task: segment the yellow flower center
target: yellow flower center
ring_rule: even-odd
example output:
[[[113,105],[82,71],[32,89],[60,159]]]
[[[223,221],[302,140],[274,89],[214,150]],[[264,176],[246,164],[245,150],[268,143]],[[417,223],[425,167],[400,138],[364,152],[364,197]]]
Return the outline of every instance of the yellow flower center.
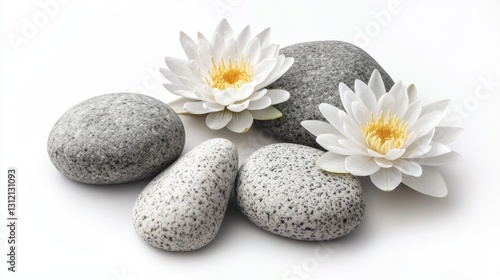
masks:
[[[383,155],[385,155],[388,151],[402,147],[408,138],[407,129],[407,123],[400,120],[400,118],[396,116],[392,116],[389,110],[385,119],[382,111],[377,120],[374,120],[372,112],[370,118],[366,125],[361,125],[367,142],[370,147],[377,152]]]
[[[217,65],[212,57],[212,70],[209,72],[210,78],[205,78],[207,84],[213,88],[217,88],[221,90],[226,90],[227,88],[231,88],[240,89],[244,84],[248,83],[252,80],[253,74],[253,66],[249,62],[245,62],[242,55],[239,61],[233,61],[229,58],[226,66],[223,58]]]

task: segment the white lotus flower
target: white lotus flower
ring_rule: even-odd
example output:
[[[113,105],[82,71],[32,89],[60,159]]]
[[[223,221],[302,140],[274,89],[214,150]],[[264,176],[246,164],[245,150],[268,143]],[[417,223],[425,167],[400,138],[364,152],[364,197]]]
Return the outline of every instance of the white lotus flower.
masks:
[[[272,106],[286,101],[289,97],[289,92],[279,89],[263,89],[281,76],[293,65],[293,59],[279,54],[279,45],[270,42],[270,28],[266,29],[254,37],[251,36],[250,26],[245,27],[235,38],[232,28],[224,18],[218,25],[210,42],[203,34],[198,33],[197,43],[181,31],[180,36],[180,42],[189,61],[168,57],[164,58],[168,69],[160,69],[161,73],[170,83],[163,84],[166,89],[182,98],[170,104],[178,113],[207,114],[206,123],[209,128],[216,130],[226,127],[235,132],[241,133],[247,131],[253,123],[253,119],[262,120],[276,119],[282,116],[281,112]]]
[[[326,171],[338,173],[350,173],[357,176],[370,176],[372,182],[381,190],[392,191],[401,183],[415,190],[431,196],[442,197],[448,195],[445,181],[435,166],[450,164],[461,161],[462,157],[446,145],[454,140],[462,133],[462,129],[456,127],[438,126],[450,104],[450,100],[443,100],[423,106],[421,100],[417,98],[416,88],[412,84],[408,88],[397,82],[387,94],[380,74],[376,69],[372,74],[368,85],[359,80],[355,80],[355,93],[344,84],[339,85],[340,96],[346,112],[335,107],[324,103],[319,106],[320,110],[329,123],[313,120],[303,121],[302,124],[306,129],[317,137],[317,143],[329,151],[317,160],[318,167]]]

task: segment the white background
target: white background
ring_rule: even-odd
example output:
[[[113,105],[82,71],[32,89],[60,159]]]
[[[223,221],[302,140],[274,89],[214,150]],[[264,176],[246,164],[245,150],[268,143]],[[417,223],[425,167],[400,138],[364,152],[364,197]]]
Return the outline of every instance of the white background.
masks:
[[[50,7],[49,16],[41,4],[51,1],[11,1],[0,3],[1,176],[1,274],[1,279],[96,279],[119,280],[174,279],[434,279],[452,280],[473,279],[500,279],[500,218],[500,190],[498,182],[500,147],[500,35],[499,2],[494,0],[458,1],[419,1],[403,0],[355,1],[254,1],[246,0],[186,1],[68,1]],[[341,40],[357,44],[370,53],[395,80],[403,80],[404,84],[415,83],[425,103],[447,98],[452,100],[454,107],[447,121],[465,128],[465,134],[451,146],[466,158],[461,164],[441,168],[449,187],[449,195],[443,199],[430,198],[403,187],[391,193],[381,192],[364,179],[366,213],[362,225],[348,236],[328,243],[303,242],[286,239],[261,230],[244,218],[232,202],[217,238],[204,249],[187,253],[171,253],[150,247],[137,236],[132,225],[132,207],[137,196],[148,180],[117,186],[92,186],[76,183],[62,176],[51,164],[46,151],[47,137],[56,120],[69,108],[90,97],[111,92],[132,91],[141,92],[167,102],[175,97],[161,86],[164,80],[156,76],[165,56],[185,58],[177,35],[181,29],[194,38],[198,30],[210,37],[221,17],[226,17],[237,32],[250,23],[254,34],[271,25],[273,40],[284,46],[311,40]],[[242,162],[254,149],[276,141],[254,127],[248,134],[236,135],[225,130],[214,132],[204,126],[203,117],[183,117],[187,135],[186,152],[205,140],[215,137],[225,137],[237,144]],[[6,272],[6,175],[8,167],[18,167],[18,273]]]

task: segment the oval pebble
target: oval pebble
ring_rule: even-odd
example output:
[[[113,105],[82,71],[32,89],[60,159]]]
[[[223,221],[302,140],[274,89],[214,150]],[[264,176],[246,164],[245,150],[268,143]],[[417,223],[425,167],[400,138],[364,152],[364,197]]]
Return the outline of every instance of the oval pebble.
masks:
[[[134,224],[136,231],[146,242],[155,247],[169,251],[190,251],[198,249],[208,244],[216,235],[222,223],[228,205],[231,192],[234,187],[238,166],[238,156],[236,148],[231,142],[225,139],[211,139],[201,144],[183,156],[175,163],[156,177],[150,182],[137,198],[133,211]]]
[[[261,228],[272,233],[292,239],[315,241],[324,240],[329,240],[343,236],[349,233],[361,223],[364,211],[364,205],[362,189],[358,179],[350,174],[335,174],[323,171],[316,167],[315,162],[324,152],[315,148],[294,144],[272,144],[259,149],[248,158],[239,170],[236,185],[236,197],[238,206],[244,215],[252,222]]]
[[[300,43],[282,48],[280,52],[288,57],[294,57],[294,63],[288,71],[274,83],[268,86],[269,89],[280,89],[287,90],[290,94],[289,100],[274,106],[283,113],[282,117],[274,120],[254,121],[260,126],[264,128],[269,132],[286,142],[300,144],[322,149],[316,142],[314,136],[301,126],[301,122],[305,120],[325,120],[318,108],[320,103],[327,103],[343,109],[338,89],[339,83],[343,83],[352,88],[356,79],[368,82],[373,70],[378,69],[388,90],[393,86],[393,81],[383,68],[367,53],[360,48],[347,42],[337,41],[318,41]]]
[[[76,181],[91,184],[115,184],[133,181],[152,176],[163,170],[181,155],[185,141],[185,132],[182,122],[176,113],[166,104],[154,98],[139,94],[131,93],[115,93],[97,96],[84,101],[70,109],[61,116],[50,132],[47,145],[49,157],[56,168],[64,175]]]

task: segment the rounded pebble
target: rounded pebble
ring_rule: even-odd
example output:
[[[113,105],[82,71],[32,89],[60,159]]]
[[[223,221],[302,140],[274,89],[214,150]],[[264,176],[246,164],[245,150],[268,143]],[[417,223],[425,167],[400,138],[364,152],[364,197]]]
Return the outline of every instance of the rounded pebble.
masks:
[[[356,79],[368,82],[373,71],[378,68],[388,91],[394,83],[391,78],[381,66],[367,53],[358,47],[349,43],[338,41],[319,41],[295,44],[281,49],[281,53],[288,57],[294,57],[295,61],[289,70],[280,78],[267,88],[272,89],[280,89],[287,90],[290,94],[289,100],[274,106],[283,113],[282,117],[274,120],[254,121],[259,125],[285,142],[296,143],[322,149],[315,141],[315,137],[299,124],[305,120],[325,120],[318,108],[320,103],[327,103],[343,109],[338,89],[339,83],[343,83],[352,88]]]
[[[320,150],[298,144],[272,144],[259,149],[248,158],[238,172],[236,188],[236,197],[238,205],[243,214],[252,222],[261,228],[272,233],[293,239],[314,241],[334,239],[346,235],[361,223],[364,211],[363,193],[359,180],[350,174],[335,174],[323,171],[316,167],[315,162],[324,153]]]
[[[80,103],[63,114],[51,130],[47,143],[49,157],[56,168],[64,175],[76,181],[91,184],[115,184],[133,181],[152,176],[163,170],[181,155],[185,141],[185,132],[182,122],[176,113],[166,104],[154,98],[139,94],[131,93],[114,93],[94,97]]]
[[[190,251],[198,249],[208,244],[216,235],[222,223],[228,205],[231,192],[234,187],[238,166],[238,156],[236,148],[231,142],[225,139],[211,139],[201,144],[183,156],[174,164],[154,178],[141,193],[137,199],[133,211],[134,226],[136,231],[146,242],[155,247],[169,251]]]

